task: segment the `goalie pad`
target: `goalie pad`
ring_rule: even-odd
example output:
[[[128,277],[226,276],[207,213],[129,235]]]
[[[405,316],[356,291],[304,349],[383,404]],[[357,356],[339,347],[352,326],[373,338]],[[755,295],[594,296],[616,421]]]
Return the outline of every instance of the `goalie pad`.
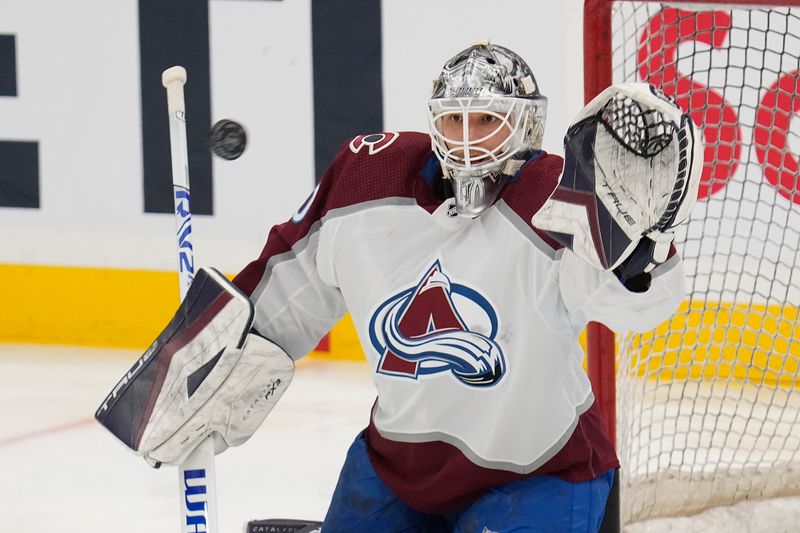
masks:
[[[696,201],[703,166],[703,147],[699,134],[690,117],[659,90],[652,85],[628,83],[609,87],[589,103],[574,120],[565,137],[565,167],[558,187],[532,221],[535,226],[597,268],[607,270],[614,270],[633,253],[643,237],[649,239],[648,246],[639,248],[649,250],[642,272],[665,260],[673,237],[673,229],[688,217]]]
[[[243,443],[256,431],[290,383],[294,373],[294,362],[284,351],[263,337],[250,333],[254,313],[253,304],[218,271],[200,269],[180,307],[166,328],[143,355],[116,385],[96,413],[95,418],[124,444],[152,464],[180,464],[207,437],[214,436],[216,453]]]

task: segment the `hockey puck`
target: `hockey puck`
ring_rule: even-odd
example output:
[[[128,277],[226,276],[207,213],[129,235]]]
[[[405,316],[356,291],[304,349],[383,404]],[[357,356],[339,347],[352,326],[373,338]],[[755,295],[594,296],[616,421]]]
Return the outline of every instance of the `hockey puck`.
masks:
[[[226,160],[234,160],[241,156],[246,146],[247,138],[244,128],[238,123],[232,120],[226,119],[222,119],[214,124],[209,133],[210,139],[209,138],[210,147],[214,154]]]

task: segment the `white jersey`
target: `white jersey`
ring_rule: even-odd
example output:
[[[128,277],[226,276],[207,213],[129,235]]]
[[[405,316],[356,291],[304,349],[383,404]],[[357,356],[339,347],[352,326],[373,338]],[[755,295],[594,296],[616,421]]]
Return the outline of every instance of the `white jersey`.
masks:
[[[341,152],[316,191],[293,220],[274,229],[261,257],[237,277],[236,283],[249,294],[256,307],[255,328],[297,358],[305,355],[343,314],[349,310],[374,377],[378,397],[373,409],[370,431],[386,467],[388,478],[404,476],[403,469],[414,471],[403,445],[441,443],[477,468],[523,476],[533,474],[565,448],[594,399],[582,364],[583,354],[577,338],[588,321],[600,321],[615,330],[649,330],[670,316],[684,297],[683,271],[677,254],[655,270],[649,290],[639,293],[628,291],[611,272],[597,270],[532,227],[531,217],[552,191],[561,167],[560,158],[542,153],[534,164],[541,166],[541,183],[510,183],[493,206],[476,219],[454,216],[453,201],[438,194],[427,135],[404,133],[356,138]],[[389,486],[403,494],[404,481],[389,480]],[[594,425],[584,440],[603,438]],[[604,457],[600,467],[615,466],[615,458]],[[557,471],[583,468],[568,462]]]

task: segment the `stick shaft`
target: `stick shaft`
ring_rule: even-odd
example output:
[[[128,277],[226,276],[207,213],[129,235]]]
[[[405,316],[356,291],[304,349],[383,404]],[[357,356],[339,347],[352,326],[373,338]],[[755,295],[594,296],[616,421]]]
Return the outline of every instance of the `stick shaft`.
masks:
[[[194,262],[192,240],[190,193],[184,95],[183,87],[186,80],[186,73],[183,67],[172,67],[162,73],[162,80],[167,92],[173,190],[176,222],[176,232],[178,256],[178,268],[180,283],[180,298],[183,299],[194,276]]]
[[[166,70],[162,75],[162,82],[167,92],[173,188],[175,210],[180,296],[182,301],[194,277],[194,262],[192,238],[190,190],[186,133],[185,105],[183,87],[186,81],[186,70],[177,66]],[[179,497],[181,512],[181,533],[218,533],[217,524],[216,483],[213,440],[207,437],[179,467]]]

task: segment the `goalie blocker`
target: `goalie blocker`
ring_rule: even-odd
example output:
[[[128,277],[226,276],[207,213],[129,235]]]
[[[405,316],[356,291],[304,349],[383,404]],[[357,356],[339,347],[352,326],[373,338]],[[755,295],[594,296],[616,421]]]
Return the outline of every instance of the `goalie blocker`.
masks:
[[[542,208],[533,218],[533,223],[551,237],[597,268],[614,271],[623,283],[650,270],[667,259],[674,236],[674,228],[688,218],[696,201],[703,166],[703,148],[700,136],[690,117],[656,87],[641,83],[626,83],[609,87],[590,102],[573,121],[565,137],[565,166],[559,185]]]
[[[180,464],[207,436],[213,436],[216,453],[245,442],[256,431],[290,383],[294,372],[294,362],[281,348],[251,331],[254,309],[249,299],[217,271],[201,269],[197,274],[183,302],[169,324],[142,356],[120,380],[96,412],[95,418],[125,445],[157,468],[160,464]]]

